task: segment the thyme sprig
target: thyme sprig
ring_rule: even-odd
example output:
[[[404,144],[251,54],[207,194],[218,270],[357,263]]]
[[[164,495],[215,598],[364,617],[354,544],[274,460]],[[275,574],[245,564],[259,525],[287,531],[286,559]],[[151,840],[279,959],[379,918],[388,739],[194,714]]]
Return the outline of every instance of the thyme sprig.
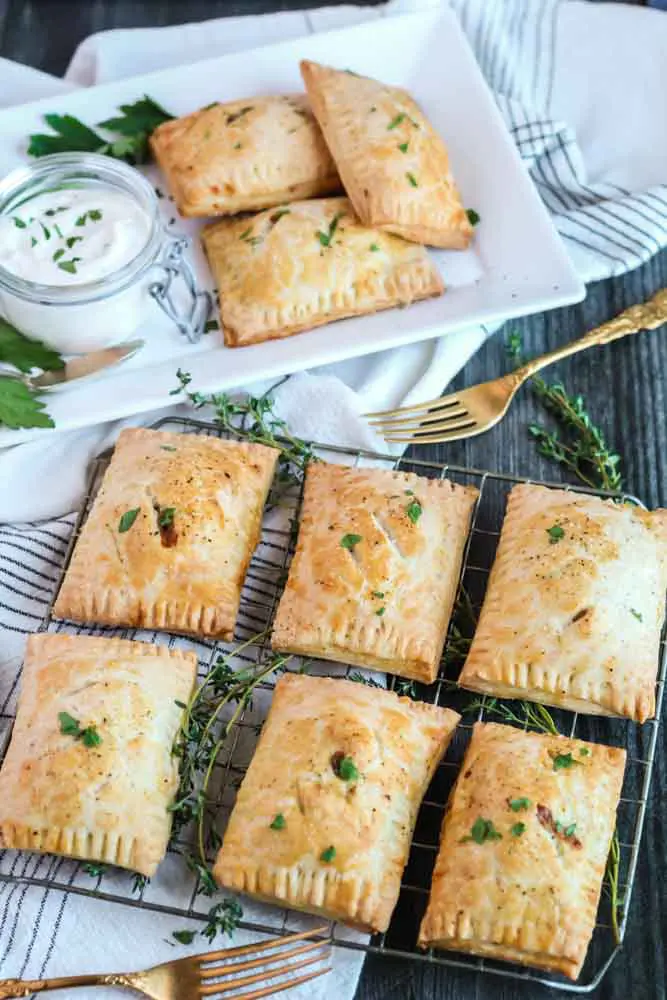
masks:
[[[206,394],[190,391],[192,376],[179,368],[176,373],[179,384],[170,394],[175,395],[184,392],[189,402],[198,410],[209,405],[214,411],[214,423],[222,429],[228,431],[249,442],[263,444],[280,450],[278,480],[284,484],[292,485],[300,482],[308,464],[313,461],[318,461],[309,444],[290,433],[286,422],[275,414],[273,401],[268,393],[258,397],[248,396],[234,400],[225,393]]]
[[[447,671],[457,671],[463,666],[468,654],[477,623],[477,616],[471,599],[465,587],[461,587],[456,602],[444,651],[444,666]]]
[[[622,490],[622,478],[620,470],[620,456],[610,449],[601,430],[596,427],[587,411],[582,395],[571,396],[561,382],[549,383],[536,374],[528,381],[533,393],[544,409],[559,424],[558,429],[552,431],[537,423],[530,424],[528,430],[535,441],[539,454],[565,467],[587,486],[616,492]],[[507,337],[506,347],[509,358],[517,367],[525,362],[520,334],[514,332]]]

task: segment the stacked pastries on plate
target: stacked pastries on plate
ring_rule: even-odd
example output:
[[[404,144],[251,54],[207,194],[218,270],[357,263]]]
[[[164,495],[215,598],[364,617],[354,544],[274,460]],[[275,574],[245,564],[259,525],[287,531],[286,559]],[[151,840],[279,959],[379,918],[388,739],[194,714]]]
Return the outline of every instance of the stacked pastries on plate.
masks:
[[[220,885],[375,931],[386,931],[396,902],[420,803],[460,719],[456,712],[338,678],[286,674],[278,682],[257,749],[237,798],[213,872]],[[623,777],[625,751],[566,737],[527,733],[503,724],[476,725],[445,814],[430,900],[420,929],[419,945],[474,952],[578,976],[590,940]],[[15,731],[0,773],[0,844],[109,862],[151,875],[165,854],[178,775],[171,749],[196,676],[193,653],[114,638],[40,633],[29,641]],[[484,607],[461,683],[475,689],[642,720],[653,714],[658,642],[667,582],[667,514],[543,487],[522,485],[513,489]],[[245,574],[255,546],[277,455],[274,449],[191,435],[128,429],[122,434],[58,595],[55,613],[72,619],[230,638],[233,634]],[[430,683],[435,680],[476,498],[475,489],[400,472],[312,463],[308,468],[298,542],[273,627],[273,648],[380,669]]]
[[[264,209],[258,216],[223,219],[204,228],[203,242],[218,289],[226,345],[241,346],[287,336],[348,316],[364,314],[442,294],[444,285],[423,244],[463,250],[470,243],[472,228],[452,177],[445,144],[407,91],[347,72],[304,61],[300,66],[308,95],[270,96],[214,105],[158,127],[150,142],[181,213],[190,216],[228,216]],[[348,198],[321,198],[344,188]]]

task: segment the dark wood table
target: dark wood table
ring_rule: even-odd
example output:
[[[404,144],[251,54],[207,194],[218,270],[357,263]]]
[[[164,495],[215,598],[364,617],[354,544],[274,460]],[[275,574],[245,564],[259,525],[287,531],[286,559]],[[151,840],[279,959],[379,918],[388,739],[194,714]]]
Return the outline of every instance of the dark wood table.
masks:
[[[645,333],[561,363],[548,377],[562,380],[570,392],[584,395],[592,418],[602,428],[611,446],[621,454],[625,488],[652,506],[667,505],[667,328],[653,333]],[[108,28],[172,24],[209,17],[313,6],[314,0],[211,0],[145,0],[141,5],[131,0],[0,0],[0,55],[61,75],[79,41],[92,32]],[[667,857],[667,783],[664,735],[660,742],[625,946],[595,996],[599,1000],[657,1000],[666,996],[667,971],[661,930],[667,922],[667,880],[663,874]],[[367,959],[357,994],[358,1000],[519,1000],[550,995],[547,991],[492,977],[371,956]],[[643,267],[623,277],[593,284],[584,303],[508,324],[522,334],[527,356],[538,354],[562,344],[667,285],[667,252],[663,252]],[[523,390],[500,426],[482,437],[452,445],[421,448],[420,457],[552,480],[563,479],[557,466],[539,456],[527,430],[529,423],[544,416],[529,391]],[[507,370],[503,333],[490,340],[467,365],[455,382],[455,387],[474,384]]]

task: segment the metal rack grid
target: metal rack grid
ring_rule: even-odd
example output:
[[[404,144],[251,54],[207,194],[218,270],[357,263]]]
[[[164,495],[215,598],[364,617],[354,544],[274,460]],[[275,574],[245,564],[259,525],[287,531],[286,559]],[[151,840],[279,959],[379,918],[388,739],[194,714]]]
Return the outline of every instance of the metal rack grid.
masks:
[[[464,715],[444,761],[438,769],[420,811],[394,917],[387,932],[367,940],[332,922],[330,939],[339,947],[471,970],[552,987],[574,993],[590,993],[599,984],[620,949],[626,929],[660,721],[667,657],[665,634],[661,639],[655,718],[640,727],[628,721],[551,710],[558,729],[568,735],[626,747],[628,760],[617,824],[620,848],[619,897],[623,899],[619,944],[613,938],[609,899],[603,894],[595,930],[582,975],[577,983],[492,960],[416,948],[417,929],[426,905],[444,807],[475,721],[486,718],[485,699],[474,720]],[[212,901],[198,895],[195,876],[185,890],[175,890],[173,874],[178,873],[179,885],[187,883],[187,870],[180,853],[189,846],[187,829],[179,842],[172,840],[168,855],[156,877],[147,885],[118,870],[99,876],[89,874],[81,861],[0,851],[0,881],[55,889],[186,918],[206,919]],[[269,663],[268,631],[285,578],[296,535],[302,490],[293,486],[269,499],[260,544],[252,560],[243,591],[236,639],[250,644],[233,655],[232,663],[265,665]],[[327,457],[350,464],[368,463],[476,486],[480,491],[465,552],[461,583],[478,611],[495,551],[508,488],[527,479],[422,460],[400,458],[331,446],[314,446]],[[273,677],[260,685],[257,703],[245,710],[234,724],[216,766],[214,791],[220,829],[224,828],[270,699]],[[76,625],[53,620],[51,605],[39,630],[95,635],[116,635],[190,647],[198,653],[202,677],[218,655],[238,649],[238,644],[193,640],[157,632]],[[270,935],[303,926],[303,915],[245,900],[242,927]],[[446,664],[451,625],[437,682],[429,687],[415,685],[417,698],[461,710],[472,696],[455,688]],[[77,539],[110,458],[109,452],[95,461],[84,506],[75,526],[55,593],[59,588]],[[0,762],[4,755],[14,719],[19,670],[0,712]],[[153,427],[230,437],[214,425],[183,418],[165,418]],[[350,676],[354,669],[318,662],[309,668],[328,676]],[[580,487],[545,484],[603,497],[613,495]],[[389,688],[401,690],[402,681],[388,677]],[[288,669],[299,669],[296,656]],[[638,504],[636,498],[624,494],[625,499]]]

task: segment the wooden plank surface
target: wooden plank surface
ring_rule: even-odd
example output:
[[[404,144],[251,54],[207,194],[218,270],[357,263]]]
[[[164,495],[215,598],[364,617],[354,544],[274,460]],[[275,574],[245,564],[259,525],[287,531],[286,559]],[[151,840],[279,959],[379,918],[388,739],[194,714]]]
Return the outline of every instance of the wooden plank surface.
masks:
[[[562,379],[570,392],[583,394],[594,421],[603,429],[611,446],[621,454],[625,487],[651,506],[667,505],[667,328],[639,335],[563,362],[546,377]],[[78,3],[62,0],[0,0],[0,55],[56,73],[63,72],[78,42],[92,32],[117,27],[172,24],[209,17],[313,6],[311,0],[221,0],[190,0],[186,5],[178,0],[99,0]],[[595,997],[599,1000],[659,1000],[666,995],[667,972],[661,931],[667,917],[667,881],[663,873],[667,856],[667,778],[665,772],[665,737],[660,743],[625,947]],[[524,1000],[555,995],[543,990],[480,975],[369,956],[357,993],[357,1000]],[[570,340],[667,284],[667,251],[631,274],[591,286],[582,304],[509,324],[522,334],[528,357]],[[561,480],[560,469],[538,456],[526,428],[543,414],[528,390],[523,389],[503,423],[486,435],[466,442],[420,449],[420,457],[554,480]],[[507,370],[502,333],[497,335],[470,361],[453,386],[472,385]]]

